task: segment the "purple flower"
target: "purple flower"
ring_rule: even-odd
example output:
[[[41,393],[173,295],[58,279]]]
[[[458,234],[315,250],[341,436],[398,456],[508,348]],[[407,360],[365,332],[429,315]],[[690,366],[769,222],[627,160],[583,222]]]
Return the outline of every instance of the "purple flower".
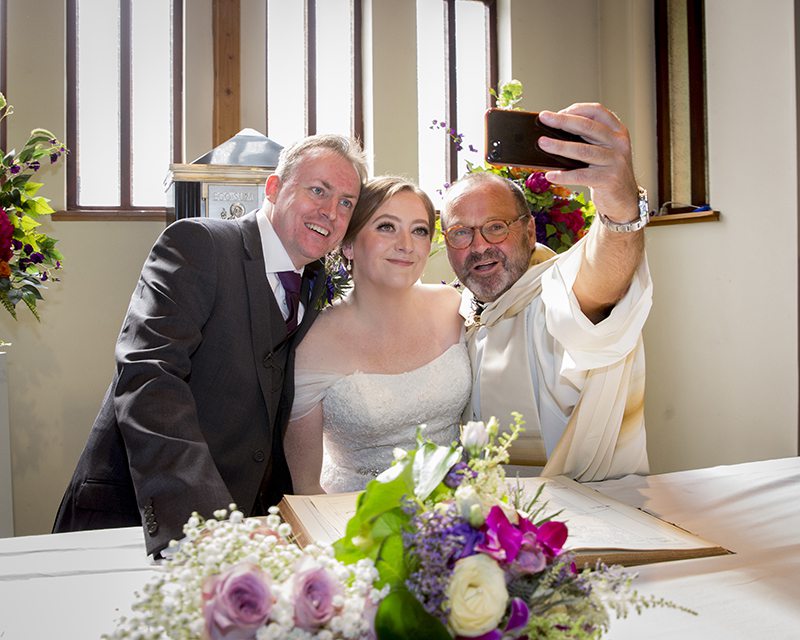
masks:
[[[44,282],[48,280],[48,273],[45,271],[40,274],[40,279],[43,283]]]
[[[29,162],[27,166],[34,171],[34,172],[39,170],[41,165],[40,165],[39,161],[34,160],[34,161]]]
[[[8,262],[13,256],[13,251],[14,243],[18,242],[12,238],[14,228],[10,221],[6,212],[1,206],[0,209],[0,261]]]
[[[235,566],[220,574],[208,578],[203,586],[203,611],[207,632],[211,640],[249,640],[255,637],[257,629],[265,624],[269,617],[274,601],[268,576],[257,566],[244,563]]]
[[[445,510],[420,513],[411,520],[410,530],[403,533],[403,545],[414,568],[406,581],[406,586],[428,613],[446,624],[449,613],[445,595],[456,561],[474,553],[478,533],[467,522],[460,518],[454,505],[450,504]]]
[[[37,264],[41,264],[44,260],[44,255],[39,252],[35,252],[30,255],[30,259],[32,263]]]
[[[20,166],[16,164],[14,164],[9,169],[11,174],[14,175],[18,174],[21,170]]]
[[[15,251],[16,250],[20,250],[23,246],[22,242],[16,239],[12,239],[12,245]]]
[[[526,534],[531,533],[535,534],[536,543],[540,545],[547,556],[551,559],[560,554],[568,535],[568,530],[566,526],[563,522],[553,521],[548,521],[537,527],[526,519],[520,518],[520,527]]]
[[[334,597],[341,592],[341,585],[329,571],[319,565],[314,565],[301,569],[295,576],[294,581],[293,592],[295,623],[301,629],[312,632],[318,629],[330,620],[336,611],[333,603]]]
[[[33,253],[33,249],[32,245],[28,244],[25,244],[23,248],[24,253],[29,256]]]
[[[535,171],[529,175],[525,182],[525,186],[534,193],[540,194],[545,192],[550,188],[551,184],[545,177],[544,172]]]
[[[51,153],[49,157],[50,157],[50,161],[52,165],[53,164],[58,161],[59,157],[60,157],[58,153]]]
[[[454,489],[458,487],[466,476],[476,477],[477,473],[469,468],[469,466],[464,462],[457,462],[450,470],[447,474],[444,480],[444,484],[450,488]]]
[[[547,557],[543,549],[538,543],[536,539],[536,534],[531,532],[527,532],[523,534],[522,543],[516,559],[512,567],[512,572],[514,575],[533,574],[540,572],[547,566]]]
[[[485,553],[499,562],[509,564],[515,560],[522,544],[523,533],[510,523],[502,509],[498,506],[493,506],[488,515],[483,530],[486,537],[484,541],[475,548],[479,551]]]

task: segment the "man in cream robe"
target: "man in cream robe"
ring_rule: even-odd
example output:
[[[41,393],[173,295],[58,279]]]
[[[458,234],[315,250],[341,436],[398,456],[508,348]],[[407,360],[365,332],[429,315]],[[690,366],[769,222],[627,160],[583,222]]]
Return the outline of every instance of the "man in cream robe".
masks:
[[[526,431],[511,449],[511,464],[530,466],[544,475],[564,474],[584,482],[648,471],[643,414],[644,360],[641,331],[651,305],[652,286],[643,253],[643,231],[619,231],[619,226],[636,218],[638,190],[633,175],[628,132],[614,115],[599,105],[580,104],[544,117],[548,124],[583,135],[586,144],[553,142],[547,150],[588,162],[587,169],[548,172],[547,178],[557,184],[587,184],[599,213],[589,234],[560,257],[535,241],[535,228],[522,193],[513,183],[492,174],[472,173],[455,184],[446,194],[442,217],[451,265],[466,288],[461,309],[465,317],[474,377],[472,402],[466,419],[486,419],[495,415],[503,425],[511,422],[511,411],[523,413]]]

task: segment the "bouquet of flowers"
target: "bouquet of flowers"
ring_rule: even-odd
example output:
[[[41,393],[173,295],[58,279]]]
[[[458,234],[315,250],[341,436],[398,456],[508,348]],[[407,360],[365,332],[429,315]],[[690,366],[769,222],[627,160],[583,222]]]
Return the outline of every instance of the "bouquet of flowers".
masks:
[[[546,245],[557,253],[564,252],[587,233],[595,216],[595,207],[582,193],[571,191],[565,187],[551,183],[545,177],[545,171],[517,167],[499,166],[477,163],[466,160],[467,173],[480,172],[489,172],[499,175],[515,182],[522,188],[536,225],[537,242]],[[491,93],[496,99],[496,104],[498,108],[513,109],[522,100],[522,83],[517,80],[513,80],[500,86],[499,93],[491,89]],[[429,128],[445,130],[456,151],[462,151],[465,143],[464,135],[451,128],[443,121],[434,120]],[[472,145],[468,145],[468,150],[473,153],[479,151]]]
[[[222,510],[206,521],[195,513],[184,527],[185,538],[174,549],[162,571],[148,584],[133,607],[133,616],[120,619],[116,632],[105,639],[140,638],[161,638],[178,639],[201,638],[240,640],[255,638],[262,640],[292,638],[360,639],[374,637],[373,623],[377,604],[388,589],[379,590],[376,585],[378,574],[372,561],[364,559],[348,565],[336,560],[331,545],[308,545],[302,550],[292,541],[290,525],[282,522],[274,506],[266,518],[245,518],[232,504],[230,514]]]
[[[616,567],[601,565],[578,569],[571,554],[563,550],[568,534],[567,525],[543,513],[546,506],[539,504],[539,495],[525,496],[507,483],[502,465],[508,461],[508,448],[522,430],[522,419],[518,413],[509,431],[498,436],[498,421],[470,422],[462,430],[462,444],[439,446],[418,436],[418,447],[411,451],[397,451],[394,465],[369,484],[359,499],[356,513],[348,523],[345,536],[334,545],[337,558],[347,563],[372,560],[380,575],[380,583],[391,588],[377,609],[375,627],[379,638],[476,638],[494,640],[517,638],[580,639],[599,638],[609,627],[611,610],[619,617],[656,605],[677,606],[663,600],[642,596],[632,589],[633,576]]]
[[[122,618],[115,633],[105,639],[139,638],[237,640],[371,638],[388,639],[403,638],[499,640],[529,638],[556,640],[599,638],[609,627],[611,610],[619,617],[656,605],[677,606],[663,600],[645,597],[632,590],[633,576],[616,567],[598,566],[579,569],[565,546],[568,526],[545,513],[538,496],[525,496],[507,482],[502,464],[508,462],[508,449],[523,427],[518,413],[509,431],[498,435],[497,421],[466,423],[459,442],[444,447],[424,440],[420,429],[415,450],[396,450],[394,464],[366,486],[343,537],[332,545],[312,544],[302,549],[292,541],[290,525],[281,521],[275,506],[265,518],[246,518],[231,505],[232,512],[220,511],[206,521],[195,513],[184,527],[185,539],[171,547],[168,561],[140,595],[129,618]]]
[[[38,320],[37,301],[43,299],[40,290],[47,280],[57,280],[50,272],[61,268],[62,255],[55,246],[57,241],[39,230],[40,223],[37,217],[54,213],[46,198],[36,195],[43,184],[30,180],[41,168],[44,161],[54,164],[67,152],[63,144],[50,132],[44,129],[34,129],[19,153],[0,151],[0,304],[16,319],[16,304],[22,301]],[[5,97],[0,93],[0,122],[13,113],[13,107],[7,103]]]

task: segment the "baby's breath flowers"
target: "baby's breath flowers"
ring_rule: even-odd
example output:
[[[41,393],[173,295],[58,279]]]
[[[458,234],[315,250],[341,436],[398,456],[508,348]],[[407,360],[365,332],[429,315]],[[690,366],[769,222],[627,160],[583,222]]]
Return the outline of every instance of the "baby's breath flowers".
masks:
[[[377,570],[368,558],[347,566],[337,560],[330,545],[309,545],[301,550],[292,540],[291,528],[281,520],[274,506],[265,518],[247,518],[231,504],[230,511],[217,511],[208,521],[194,513],[184,527],[184,539],[171,545],[162,571],[146,586],[133,607],[134,615],[120,620],[116,632],[104,638],[221,639],[362,639],[374,637],[373,623],[376,607],[387,591],[376,588]]]

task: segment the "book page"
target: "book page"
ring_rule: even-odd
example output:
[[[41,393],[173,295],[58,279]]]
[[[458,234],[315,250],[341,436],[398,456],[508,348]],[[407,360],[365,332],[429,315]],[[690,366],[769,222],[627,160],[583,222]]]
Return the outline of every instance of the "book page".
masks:
[[[290,495],[284,496],[297,518],[307,531],[310,538],[315,541],[332,543],[344,535],[348,521],[355,514],[358,492],[351,493],[314,495],[308,496]]]
[[[545,516],[561,511],[554,519],[566,522],[568,529],[567,548],[571,550],[588,549],[663,550],[682,550],[712,548],[716,545],[631,506],[622,503],[566,477],[561,476],[553,478],[508,478],[509,485],[514,488],[518,481],[527,496],[533,497],[541,484],[545,484],[538,503],[549,503],[540,515]]]

